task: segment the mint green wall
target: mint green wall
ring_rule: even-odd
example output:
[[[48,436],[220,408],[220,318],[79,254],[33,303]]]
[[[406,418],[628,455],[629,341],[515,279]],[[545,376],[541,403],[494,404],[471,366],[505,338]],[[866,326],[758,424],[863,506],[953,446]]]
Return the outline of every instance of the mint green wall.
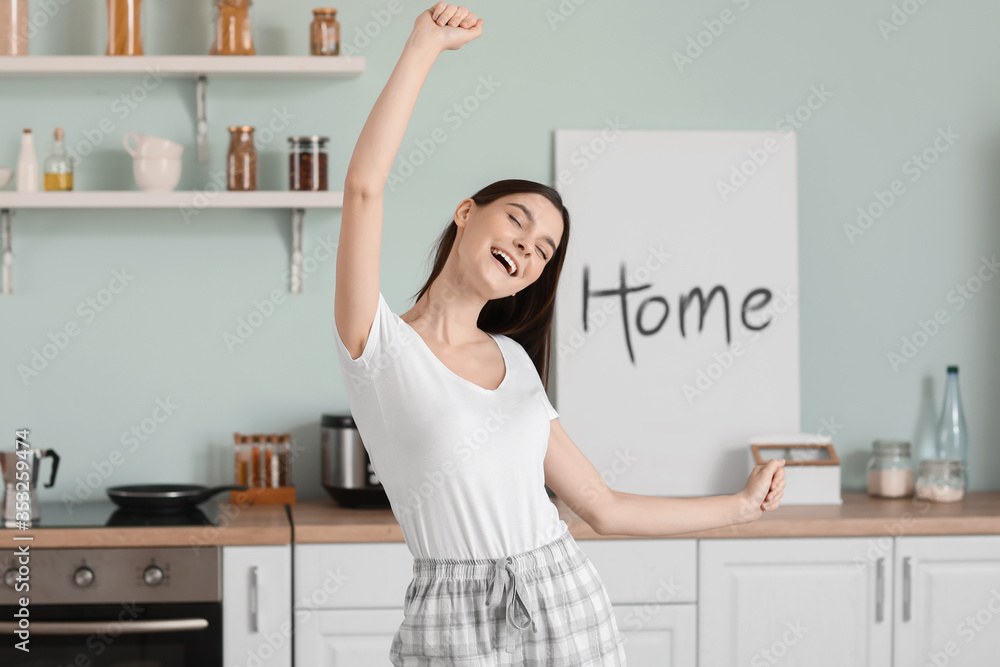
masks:
[[[402,313],[426,272],[430,244],[459,201],[486,183],[508,176],[550,181],[553,128],[599,128],[616,117],[630,129],[773,129],[799,111],[802,429],[831,433],[844,462],[844,490],[864,490],[864,468],[874,437],[918,439],[939,408],[946,364],[958,363],[970,432],[973,490],[1000,489],[999,379],[993,358],[1000,331],[1000,280],[987,281],[968,301],[948,295],[1000,249],[998,188],[1000,87],[994,84],[1000,52],[995,36],[1000,7],[986,3],[925,3],[896,30],[884,36],[878,21],[892,21],[894,2],[626,2],[500,2],[472,8],[486,19],[483,36],[462,51],[444,53],[429,77],[404,140],[405,154],[440,127],[447,139],[386,197],[382,287],[392,307]],[[35,446],[56,448],[64,457],[58,487],[42,491],[43,500],[88,493],[87,475],[102,467],[112,474],[98,486],[153,481],[224,483],[230,479],[232,432],[292,432],[305,450],[294,462],[301,497],[319,496],[318,420],[322,413],[347,409],[332,336],[335,261],[324,248],[337,242],[339,212],[309,212],[305,227],[305,255],[317,260],[300,296],[286,295],[290,230],[285,212],[209,210],[187,225],[177,211],[19,211],[14,219],[15,295],[0,298],[0,432],[11,447],[14,428],[29,427]],[[203,188],[223,168],[228,124],[266,125],[279,109],[293,116],[275,140],[261,148],[260,189],[286,188],[285,136],[317,133],[331,136],[331,187],[339,189],[356,138],[423,4],[376,1],[340,5],[344,46],[358,43],[368,70],[354,80],[210,80],[211,165],[195,162],[193,81],[164,79],[124,118],[114,101],[138,83],[124,78],[0,78],[0,165],[15,165],[21,128],[33,127],[43,157],[54,126],[63,126],[73,147],[109,118],[113,128],[77,168],[77,189],[134,189],[129,159],[119,145],[125,131],[147,132],[185,143],[183,189]],[[209,39],[209,2],[147,2],[147,53],[204,53]],[[77,0],[57,9],[31,42],[33,54],[104,53],[104,2]],[[259,53],[306,54],[311,3],[257,1],[252,10]],[[851,243],[844,228],[898,178],[906,189],[884,214]],[[80,330],[38,376],[22,382],[17,369],[71,322]],[[893,369],[887,357],[942,308],[948,320],[908,362]],[[223,338],[275,290],[285,297],[245,342],[231,350]],[[916,182],[906,161],[932,146],[940,128],[959,135]],[[121,441],[123,432],[153,417],[158,399],[177,406],[145,441]],[[679,68],[674,56],[716,18],[716,36],[697,58]],[[118,270],[127,272],[130,283],[92,317],[78,305],[101,295]],[[483,78],[496,86],[460,124],[451,108],[475,93]],[[374,35],[364,45],[355,29],[366,22]]]

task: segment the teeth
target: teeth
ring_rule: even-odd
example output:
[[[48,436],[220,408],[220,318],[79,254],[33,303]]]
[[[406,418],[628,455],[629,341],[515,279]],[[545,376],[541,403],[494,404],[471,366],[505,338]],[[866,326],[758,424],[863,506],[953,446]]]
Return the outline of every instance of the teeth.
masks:
[[[513,275],[516,272],[515,263],[511,257],[501,250],[493,248],[491,248],[492,254],[501,256],[506,262],[508,266],[507,270],[509,275]]]

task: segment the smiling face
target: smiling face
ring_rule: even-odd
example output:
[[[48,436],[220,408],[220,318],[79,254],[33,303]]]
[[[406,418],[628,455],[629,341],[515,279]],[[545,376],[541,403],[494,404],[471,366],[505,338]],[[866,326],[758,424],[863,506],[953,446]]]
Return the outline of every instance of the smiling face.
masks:
[[[471,199],[462,200],[456,211],[455,221],[459,228],[456,242],[459,264],[467,275],[482,276],[496,299],[506,297],[533,283],[552,259],[559,246],[563,231],[562,214],[550,200],[538,193],[518,193],[502,197],[484,206],[479,206]]]

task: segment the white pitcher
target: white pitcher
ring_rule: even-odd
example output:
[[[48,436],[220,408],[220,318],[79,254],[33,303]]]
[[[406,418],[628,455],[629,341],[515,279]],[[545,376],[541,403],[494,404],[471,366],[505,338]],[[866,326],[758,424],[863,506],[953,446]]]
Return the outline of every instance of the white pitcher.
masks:
[[[183,145],[166,139],[146,134],[130,133],[124,134],[123,143],[126,150],[133,158],[140,157],[158,158],[162,157],[175,158],[180,158],[183,150]],[[128,142],[132,137],[134,146]]]

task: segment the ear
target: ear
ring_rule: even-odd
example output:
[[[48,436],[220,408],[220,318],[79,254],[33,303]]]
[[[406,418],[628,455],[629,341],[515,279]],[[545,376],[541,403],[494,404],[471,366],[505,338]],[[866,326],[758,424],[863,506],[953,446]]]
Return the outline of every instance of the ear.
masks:
[[[464,229],[469,217],[474,202],[470,197],[461,202],[457,207],[453,218],[457,226]]]

